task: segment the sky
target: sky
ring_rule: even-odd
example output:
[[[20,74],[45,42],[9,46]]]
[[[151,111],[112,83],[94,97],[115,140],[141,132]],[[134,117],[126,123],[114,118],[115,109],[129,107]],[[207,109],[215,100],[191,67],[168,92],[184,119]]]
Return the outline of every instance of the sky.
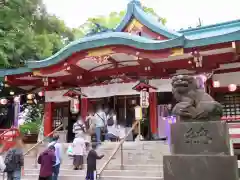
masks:
[[[240,0],[180,0],[182,1],[174,0],[140,0],[145,6],[153,8],[158,15],[167,19],[167,27],[174,30],[178,30],[182,28],[195,27],[198,23],[198,19],[200,18],[203,25],[215,24],[217,23],[239,19],[240,19]],[[49,13],[54,14],[64,21],[70,27],[77,27],[84,23],[89,17],[94,17],[100,15],[107,15],[113,12],[118,12],[127,8],[127,4],[130,0],[42,0],[46,6]]]

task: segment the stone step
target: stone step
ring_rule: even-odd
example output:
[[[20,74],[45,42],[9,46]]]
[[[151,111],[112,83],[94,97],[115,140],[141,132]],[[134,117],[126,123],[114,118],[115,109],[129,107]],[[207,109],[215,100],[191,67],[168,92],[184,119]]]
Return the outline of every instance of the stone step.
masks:
[[[114,169],[116,170],[110,169],[112,170],[104,170],[102,175],[105,176],[124,176],[122,177],[129,176],[141,176],[154,177],[163,176],[163,171],[155,170],[140,170],[142,171],[136,170],[124,170]],[[65,169],[61,168],[60,173],[60,175],[79,175],[83,176],[86,175],[86,170],[79,170]],[[24,169],[24,173],[27,174],[39,174],[39,169]]]
[[[158,171],[162,171],[163,167],[163,165],[161,161],[159,164],[124,164],[124,169],[129,170],[140,170],[138,171],[147,170]],[[121,169],[121,165],[120,164],[112,163],[110,162],[106,168],[106,169],[110,170],[114,169],[115,170],[119,170]],[[67,169],[71,170],[73,167],[73,165],[71,164],[62,164],[61,167],[61,169]],[[30,167],[25,165],[25,169],[39,169],[40,167],[38,164],[37,168],[33,163]],[[103,164],[97,164],[97,169],[99,169],[101,168]],[[86,168],[86,164],[84,164],[84,168]]]
[[[161,176],[152,176],[154,177],[150,176],[117,176],[113,175],[115,176],[103,176],[102,175],[101,180],[114,180],[112,179],[117,180],[140,180],[138,179],[147,180],[163,180],[163,177]],[[85,179],[85,175],[60,175],[59,178],[59,180],[81,180]],[[39,174],[25,174],[22,178],[22,180],[34,180],[38,179]]]

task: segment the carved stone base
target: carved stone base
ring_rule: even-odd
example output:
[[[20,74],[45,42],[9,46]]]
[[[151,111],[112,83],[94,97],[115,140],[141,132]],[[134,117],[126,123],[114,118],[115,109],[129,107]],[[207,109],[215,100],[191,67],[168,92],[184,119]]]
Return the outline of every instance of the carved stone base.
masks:
[[[172,154],[223,154],[230,155],[230,145],[228,125],[224,122],[218,121],[211,121],[209,122],[182,122],[171,125],[171,137],[170,141],[171,145],[171,150]]]
[[[170,155],[168,156],[164,156],[163,162],[164,164],[164,180],[238,180],[237,158],[233,156],[221,155]]]

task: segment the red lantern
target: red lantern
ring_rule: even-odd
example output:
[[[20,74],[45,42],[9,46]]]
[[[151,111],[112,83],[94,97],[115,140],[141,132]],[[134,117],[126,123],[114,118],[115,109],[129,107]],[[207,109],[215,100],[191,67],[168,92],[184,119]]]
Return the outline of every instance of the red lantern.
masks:
[[[40,91],[39,93],[38,91],[38,96],[42,97],[43,95],[44,97],[44,92]]]
[[[237,85],[235,84],[229,84],[228,88],[230,92],[233,92],[237,90]]]
[[[8,101],[7,99],[1,99],[0,102],[2,105],[6,105]]]
[[[215,88],[219,88],[220,86],[220,82],[218,81],[213,81],[213,87]]]
[[[14,102],[18,103],[19,101],[20,103],[20,96],[16,96],[15,98],[14,96]]]

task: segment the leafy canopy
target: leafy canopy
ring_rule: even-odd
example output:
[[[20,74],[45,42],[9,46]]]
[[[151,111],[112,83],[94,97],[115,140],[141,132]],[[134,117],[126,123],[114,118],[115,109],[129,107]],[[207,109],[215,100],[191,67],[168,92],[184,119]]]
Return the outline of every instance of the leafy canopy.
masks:
[[[84,36],[91,31],[96,31],[94,32],[100,31],[96,25],[97,24],[98,24],[103,27],[110,29],[112,29],[116,28],[124,17],[126,13],[125,9],[124,11],[118,12],[113,12],[111,13],[107,16],[99,16],[91,18],[90,18],[82,25],[78,28],[74,29],[73,30],[75,37],[76,38],[80,38]],[[144,7],[143,6],[143,10],[148,14],[154,17],[155,19],[163,24],[167,23],[166,22],[166,19],[159,16],[156,13],[152,8]]]
[[[93,18],[89,18],[83,25],[78,28],[72,29],[66,26],[64,22],[53,15],[48,14],[42,0],[5,0],[0,9],[0,67],[14,68],[23,65],[21,62],[28,60],[41,60],[51,56],[74,39],[80,38],[92,31],[98,32],[99,30],[96,24],[98,24],[106,28],[113,29],[120,23],[126,12],[127,11],[113,12],[108,16],[98,16]],[[152,8],[144,7],[144,11],[154,16],[156,19],[164,24],[166,19],[159,17]]]
[[[47,13],[45,8],[41,0],[8,0],[0,9],[0,66],[4,66],[8,67],[19,66],[19,61],[32,60],[40,60],[48,57],[52,55],[69,42],[73,40],[74,36],[71,29],[66,26],[63,21],[54,16]]]

